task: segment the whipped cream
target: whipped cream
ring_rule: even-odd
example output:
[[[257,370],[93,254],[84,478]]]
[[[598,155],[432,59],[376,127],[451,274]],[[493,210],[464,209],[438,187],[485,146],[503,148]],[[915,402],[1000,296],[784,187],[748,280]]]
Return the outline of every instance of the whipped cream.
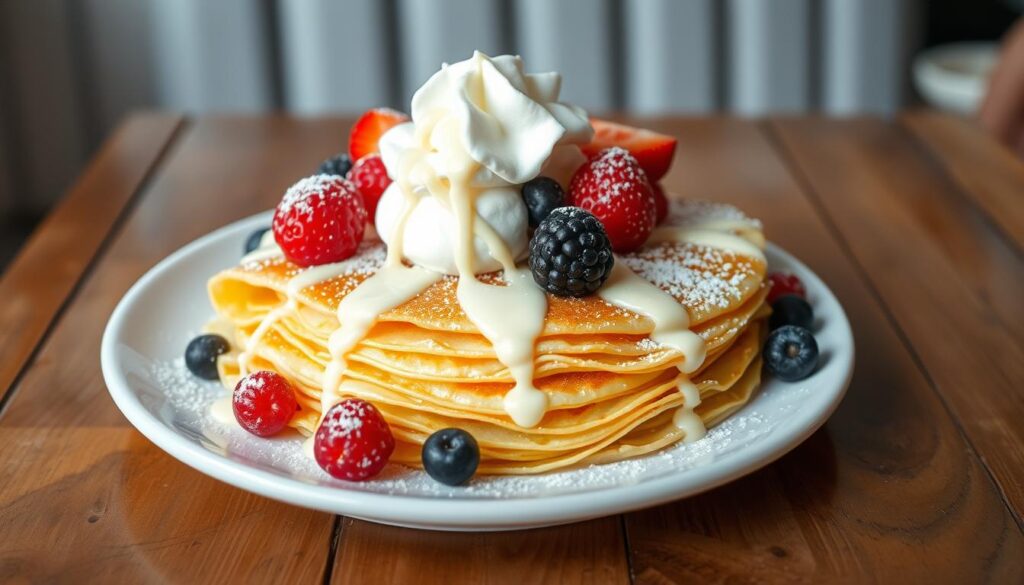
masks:
[[[457,274],[454,249],[454,218],[446,204],[428,195],[420,178],[408,175],[403,161],[417,159],[432,167],[433,175],[443,180],[457,176],[463,155],[479,165],[468,185],[476,191],[475,211],[481,220],[490,226],[517,260],[526,253],[528,216],[520,195],[520,185],[544,173],[565,185],[585,159],[577,145],[587,143],[594,133],[583,109],[558,101],[562,77],[556,73],[526,74],[519,56],[489,57],[477,51],[469,60],[444,66],[415,93],[412,102],[412,122],[396,126],[381,137],[379,145],[383,161],[394,183],[382,196],[375,219],[378,232],[389,246],[394,228],[400,223],[407,188],[422,194],[405,223],[401,254],[416,265],[450,274]],[[479,236],[474,238],[476,274],[497,270],[502,267]],[[452,144],[458,144],[459,153],[452,153]]]
[[[452,213],[437,199],[424,194],[405,222],[402,255],[418,266],[437,272],[448,274],[458,274],[454,253],[457,225]],[[518,189],[509,187],[490,187],[479,190],[475,201],[476,213],[484,222],[488,223],[508,247],[510,253],[517,259],[523,257],[528,247],[527,229],[528,221],[527,211]],[[380,198],[376,214],[376,226],[385,243],[401,218],[405,203],[399,183],[394,181]],[[489,247],[481,237],[475,236],[473,244],[474,271],[478,273],[494,271],[501,268],[499,261],[491,256]]]

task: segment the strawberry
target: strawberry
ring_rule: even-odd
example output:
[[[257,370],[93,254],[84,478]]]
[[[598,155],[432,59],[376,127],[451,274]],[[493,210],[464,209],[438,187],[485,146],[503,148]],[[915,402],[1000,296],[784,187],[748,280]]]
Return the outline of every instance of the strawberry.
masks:
[[[380,155],[376,154],[370,154],[358,160],[349,172],[348,177],[362,197],[368,221],[373,223],[377,205],[383,193],[392,181],[389,177]]]
[[[604,226],[613,250],[622,253],[634,251],[644,244],[654,227],[657,215],[655,197],[644,172],[634,157],[623,148],[613,147],[601,151],[577,170],[571,182],[569,196],[571,205],[587,210],[597,217]]]
[[[379,152],[378,143],[381,136],[389,129],[401,123],[408,121],[409,117],[405,114],[388,108],[376,108],[365,112],[356,122],[351,131],[349,139],[349,153],[352,160],[356,161],[367,155]]]
[[[314,175],[301,180],[290,188],[276,208],[272,223],[274,237],[287,259],[303,267],[337,262],[353,256],[363,236],[367,217],[362,199],[351,182],[336,175]]]
[[[591,118],[590,122],[595,131],[594,136],[590,143],[581,148],[589,158],[607,147],[618,146],[627,150],[634,156],[652,184],[656,182],[666,174],[672,162],[677,141],[674,137],[654,132],[650,130],[632,127],[627,125]]]
[[[656,224],[659,225],[666,219],[669,213],[669,202],[660,183],[652,183],[651,185],[655,200],[656,210]]]

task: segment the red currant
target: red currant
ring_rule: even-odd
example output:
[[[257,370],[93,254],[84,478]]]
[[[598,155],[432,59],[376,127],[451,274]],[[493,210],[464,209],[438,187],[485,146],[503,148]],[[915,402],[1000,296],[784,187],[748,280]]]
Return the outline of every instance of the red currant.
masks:
[[[299,407],[291,384],[281,375],[271,371],[257,371],[241,379],[236,386],[233,395],[232,404],[235,417],[239,424],[250,433],[263,437],[274,435],[284,429]]]
[[[799,278],[790,273],[774,272],[767,275],[771,288],[767,296],[767,301],[770,305],[781,296],[790,294],[798,296],[802,298],[806,298],[806,288]]]
[[[334,477],[352,481],[362,481],[379,473],[387,463],[395,447],[395,442],[389,426],[377,408],[368,402],[354,397],[341,401],[328,411],[315,435],[314,442],[314,456],[321,468]]]

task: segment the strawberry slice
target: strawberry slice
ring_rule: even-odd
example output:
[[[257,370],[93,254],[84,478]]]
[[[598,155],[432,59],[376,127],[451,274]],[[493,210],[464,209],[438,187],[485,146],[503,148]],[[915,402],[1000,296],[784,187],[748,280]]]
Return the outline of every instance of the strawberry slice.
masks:
[[[628,150],[637,160],[651,183],[655,183],[666,174],[672,162],[677,141],[674,137],[639,128],[591,117],[590,122],[595,131],[594,137],[590,143],[582,147],[584,154],[591,157],[606,148],[618,146]]]
[[[367,155],[379,152],[378,145],[379,138],[388,130],[401,123],[409,121],[409,117],[404,113],[388,108],[376,108],[365,112],[357,121],[352,128],[349,139],[349,154],[354,162]]]

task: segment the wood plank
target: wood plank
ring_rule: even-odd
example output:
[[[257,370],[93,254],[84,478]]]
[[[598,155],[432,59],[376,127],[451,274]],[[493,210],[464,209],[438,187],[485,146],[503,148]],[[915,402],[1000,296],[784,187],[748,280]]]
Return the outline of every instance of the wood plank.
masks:
[[[1024,375],[1024,266],[1024,259],[1007,245],[919,148],[899,127],[878,120],[836,121],[809,119],[778,122],[772,126],[808,186],[807,193],[828,215],[833,226],[884,303],[973,445],[1004,491],[1019,522],[1024,505],[1024,403],[1019,398]]]
[[[785,457],[757,473],[709,493],[677,503],[627,515],[627,534],[637,583],[763,581],[772,582],[883,581],[1019,582],[1024,576],[1024,538],[995,487],[888,318],[768,141],[754,124],[729,120],[666,121],[656,127],[680,137],[679,158],[664,184],[682,196],[731,202],[764,220],[768,237],[796,254],[827,282],[841,301],[853,325],[858,357],[852,385],[842,404],[820,432]]]
[[[1014,242],[1020,252],[1024,253],[1024,205],[1021,200],[1024,189],[1024,164],[1009,150],[991,138],[984,130],[968,120],[934,111],[920,110],[903,114],[899,119],[924,145],[931,154],[941,161],[951,176],[967,195],[973,199]]]
[[[175,249],[208,231],[277,203],[285,188],[339,148],[348,126],[342,121],[297,121],[284,118],[199,120],[181,136],[164,164],[19,383],[7,413],[0,421],[0,478],[0,526],[0,573],[13,580],[45,581],[58,577],[86,582],[307,582],[323,578],[335,523],[332,515],[296,508],[247,493],[208,478],[172,459],[134,431],[108,398],[99,370],[99,340],[107,319],[120,297],[145,270]]]
[[[619,516],[552,528],[500,533],[459,533],[420,531],[380,525],[345,518],[331,583],[415,583],[419,584],[486,583],[555,583],[559,584],[628,583],[629,578]]]
[[[106,240],[110,231],[156,164],[182,122],[181,116],[168,114],[147,114],[130,117],[106,142],[72,189],[36,230],[0,279],[0,339],[0,401],[1,413],[6,394],[57,314]]]

